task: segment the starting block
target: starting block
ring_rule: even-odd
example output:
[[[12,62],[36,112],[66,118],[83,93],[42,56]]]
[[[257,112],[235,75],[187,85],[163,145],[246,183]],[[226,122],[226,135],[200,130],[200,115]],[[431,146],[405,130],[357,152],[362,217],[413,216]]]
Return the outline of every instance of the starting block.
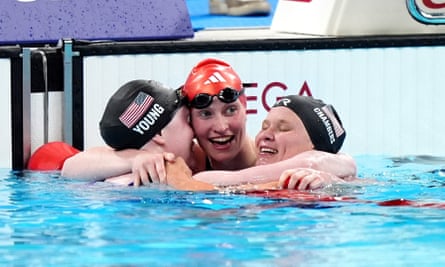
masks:
[[[434,33],[445,33],[445,0],[279,0],[271,25],[271,29],[278,32],[282,32],[313,35],[330,36],[348,36],[381,35],[423,34]]]

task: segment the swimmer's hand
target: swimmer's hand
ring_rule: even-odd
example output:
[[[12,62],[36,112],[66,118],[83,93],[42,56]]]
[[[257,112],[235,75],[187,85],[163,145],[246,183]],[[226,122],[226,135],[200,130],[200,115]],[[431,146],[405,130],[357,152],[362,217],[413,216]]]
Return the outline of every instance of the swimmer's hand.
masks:
[[[319,189],[335,183],[344,183],[344,180],[341,179],[333,174],[308,168],[298,168],[294,169],[290,169],[283,172],[280,177],[278,183],[279,187],[283,188],[300,190],[304,190]]]
[[[213,185],[203,182],[195,180],[192,176],[192,171],[185,162],[183,158],[177,157],[174,161],[170,161],[166,162],[167,178],[167,184],[172,187],[179,190],[202,191],[214,190],[216,189]]]
[[[150,183],[166,183],[166,175],[165,162],[174,161],[176,156],[172,153],[163,152],[165,153],[153,153],[147,152],[138,154],[133,160],[132,165],[133,184],[136,188],[141,185],[147,185]]]

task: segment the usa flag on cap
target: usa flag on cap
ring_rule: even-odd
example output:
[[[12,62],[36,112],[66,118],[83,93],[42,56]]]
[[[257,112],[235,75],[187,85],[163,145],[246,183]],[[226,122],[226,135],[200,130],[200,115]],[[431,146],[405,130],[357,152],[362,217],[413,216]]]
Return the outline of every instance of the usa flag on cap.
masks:
[[[345,131],[335,116],[332,112],[328,107],[328,105],[325,106],[321,108],[329,118],[331,120],[335,135],[337,137],[341,136]]]
[[[134,100],[121,115],[118,119],[128,128],[130,128],[134,126],[141,118],[145,113],[145,112],[152,104],[154,100],[154,98],[147,94],[143,92],[139,92],[139,93]]]

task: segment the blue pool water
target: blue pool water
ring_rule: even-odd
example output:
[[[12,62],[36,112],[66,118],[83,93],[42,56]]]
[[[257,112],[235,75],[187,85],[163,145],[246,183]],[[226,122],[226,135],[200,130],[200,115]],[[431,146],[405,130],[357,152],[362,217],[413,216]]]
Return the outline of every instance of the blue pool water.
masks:
[[[13,173],[3,169],[0,174],[0,266],[444,266],[445,224],[444,166],[445,159],[422,157],[393,158],[377,156],[356,156],[360,177],[372,178],[376,182],[354,185],[333,187],[317,194],[352,197],[348,200],[330,201],[310,201],[299,195],[286,199],[269,198],[229,193],[196,193],[172,191],[165,187],[141,188],[123,188],[104,183],[90,184],[70,181],[59,177],[56,173]],[[379,206],[380,202],[402,198],[414,201],[412,206]],[[430,207],[422,207],[425,203],[435,204]]]

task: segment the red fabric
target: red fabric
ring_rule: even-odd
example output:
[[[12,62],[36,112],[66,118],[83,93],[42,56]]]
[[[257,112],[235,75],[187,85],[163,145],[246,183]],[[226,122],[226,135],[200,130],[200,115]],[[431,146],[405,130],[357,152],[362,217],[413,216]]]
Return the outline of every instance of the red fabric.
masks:
[[[338,201],[342,202],[363,203],[372,203],[376,204],[380,206],[405,206],[421,208],[432,208],[445,209],[445,203],[423,202],[414,201],[401,198],[399,199],[394,199],[383,201],[361,200],[353,197],[343,196],[332,196],[325,194],[316,194],[308,192],[293,190],[289,190],[286,189],[282,190],[265,190],[251,191],[246,193],[247,195],[266,198],[289,199],[298,201],[309,202],[329,202]]]
[[[78,153],[79,150],[63,142],[56,141],[45,144],[38,148],[29,159],[27,168],[30,170],[41,171],[61,170],[66,159]]]

